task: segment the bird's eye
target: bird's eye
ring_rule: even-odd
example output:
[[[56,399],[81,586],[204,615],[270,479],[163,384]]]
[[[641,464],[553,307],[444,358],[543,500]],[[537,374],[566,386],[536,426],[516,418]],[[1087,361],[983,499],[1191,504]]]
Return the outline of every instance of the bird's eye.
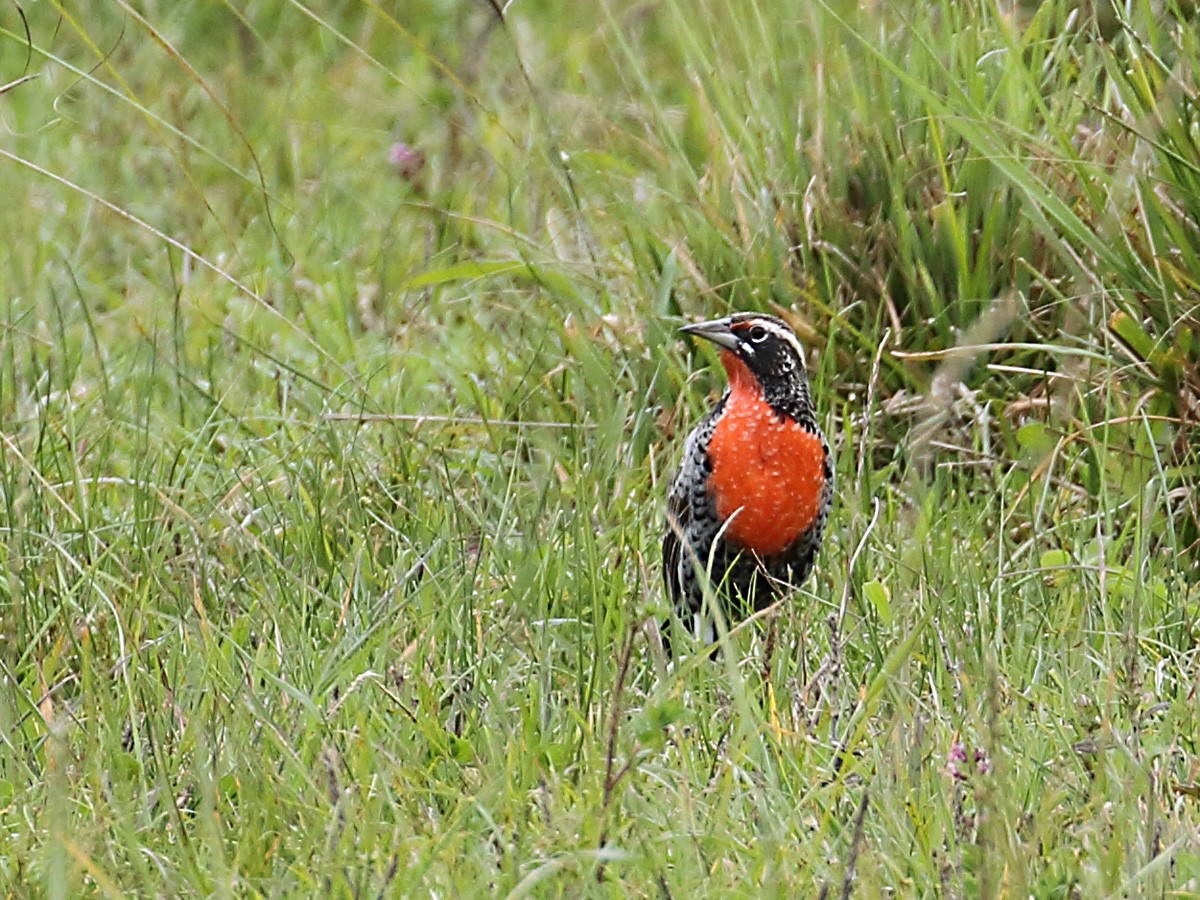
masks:
[[[768,333],[765,328],[756,325],[751,328],[748,333],[750,340],[755,343],[762,343],[767,339]]]

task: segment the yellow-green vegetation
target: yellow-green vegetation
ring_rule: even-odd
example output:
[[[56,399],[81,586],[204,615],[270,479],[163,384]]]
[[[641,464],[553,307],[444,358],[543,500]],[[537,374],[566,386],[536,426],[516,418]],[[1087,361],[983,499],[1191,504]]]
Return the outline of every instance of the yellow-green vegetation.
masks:
[[[1193,2],[633,2],[63,3],[45,0],[0,8],[0,882],[5,896],[1123,896],[1200,894],[1200,375],[1200,34]],[[840,492],[816,576],[776,616],[735,631],[722,654],[664,667],[649,626],[667,611],[658,576],[663,497],[684,436],[723,379],[710,352],[679,340],[676,326],[736,308],[784,314],[807,342],[823,425],[835,444]]]

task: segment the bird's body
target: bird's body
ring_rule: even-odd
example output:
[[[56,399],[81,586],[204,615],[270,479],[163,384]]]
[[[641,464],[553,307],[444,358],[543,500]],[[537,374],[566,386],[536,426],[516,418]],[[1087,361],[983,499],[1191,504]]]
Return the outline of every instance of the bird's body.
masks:
[[[717,343],[730,386],[723,397],[687,438],[682,464],[669,493],[667,530],[663,544],[664,580],[677,616],[690,631],[699,623],[706,641],[715,638],[711,617],[703,615],[706,578],[730,621],[768,605],[806,580],[821,542],[833,495],[834,478],[828,445],[816,421],[800,342],[780,319],[760,314],[744,313],[682,329]]]

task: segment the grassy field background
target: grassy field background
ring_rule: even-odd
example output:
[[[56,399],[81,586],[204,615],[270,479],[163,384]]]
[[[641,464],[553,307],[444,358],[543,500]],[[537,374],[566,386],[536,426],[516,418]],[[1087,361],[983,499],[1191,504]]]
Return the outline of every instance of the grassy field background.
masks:
[[[1200,892],[1200,438],[1200,39],[1191,2],[1009,3],[541,2],[117,3],[11,3],[0,11],[0,877],[6,896],[1037,896],[1194,896]],[[663,500],[684,436],[723,383],[714,355],[677,338],[677,325],[735,309],[775,310],[802,334],[839,475],[837,505],[815,578],[772,619],[735,632],[725,653],[667,670],[645,625],[664,615],[658,556]]]

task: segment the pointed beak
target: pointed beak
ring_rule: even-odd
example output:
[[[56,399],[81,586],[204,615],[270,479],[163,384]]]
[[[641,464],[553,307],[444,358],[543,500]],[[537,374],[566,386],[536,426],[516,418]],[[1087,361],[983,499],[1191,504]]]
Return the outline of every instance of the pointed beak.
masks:
[[[740,340],[730,328],[729,319],[723,318],[685,326],[678,329],[681,333],[694,335],[712,342],[725,349],[736,351],[740,345]]]

